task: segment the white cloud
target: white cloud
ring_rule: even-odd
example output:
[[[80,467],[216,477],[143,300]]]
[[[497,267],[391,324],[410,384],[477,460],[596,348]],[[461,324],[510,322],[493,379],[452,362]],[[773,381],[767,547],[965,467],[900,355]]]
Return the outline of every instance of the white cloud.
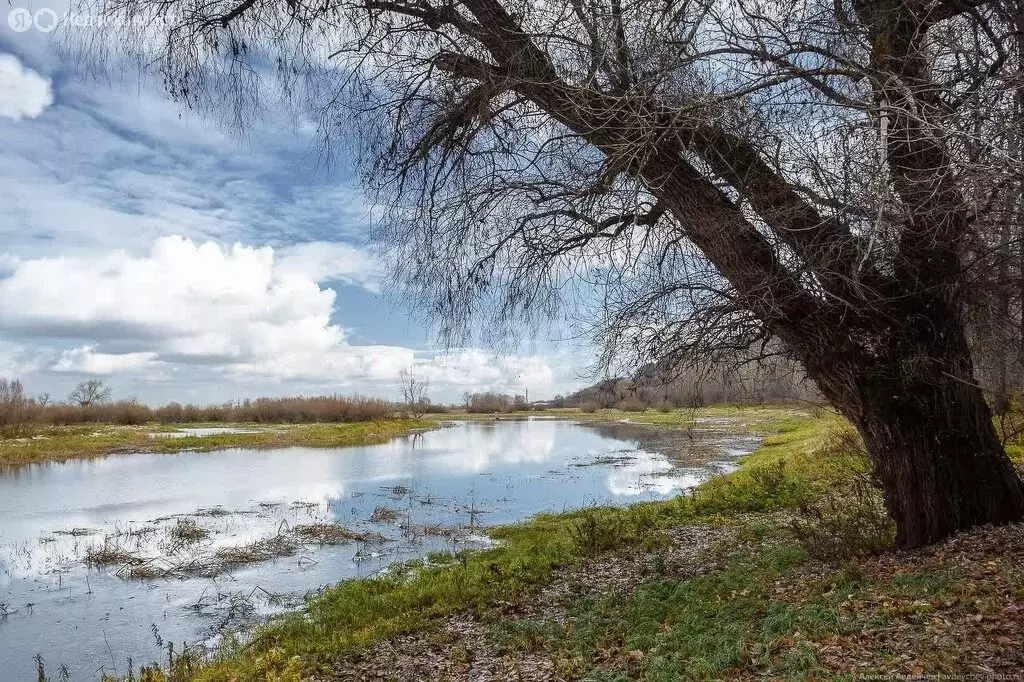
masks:
[[[449,383],[468,391],[491,390],[518,392],[533,388],[536,393],[549,391],[555,383],[555,372],[547,359],[536,356],[504,355],[491,354],[478,349],[463,349],[432,358],[430,362],[418,370],[423,377],[431,381]]]
[[[391,393],[401,370],[411,367],[450,400],[463,390],[549,391],[555,382],[553,367],[540,356],[496,356],[472,348],[442,355],[398,346],[351,344],[341,326],[332,322],[337,293],[318,284],[324,278],[371,282],[378,270],[357,249],[333,243],[277,249],[236,244],[230,247],[173,236],[157,239],[145,256],[121,250],[106,253],[11,260],[12,273],[0,282],[0,330],[57,348],[49,372],[130,376],[154,382],[183,369],[208,381],[226,380],[245,384],[277,382],[367,393]]]
[[[24,67],[16,56],[8,54],[0,54],[0,115],[18,121],[24,118],[35,118],[53,103],[51,81],[32,70]]]
[[[422,342],[425,332],[416,320],[378,313],[382,268],[362,245],[376,208],[351,180],[344,160],[327,174],[311,156],[309,122],[283,111],[269,110],[254,129],[240,137],[167,100],[157,80],[136,80],[133,69],[114,69],[112,82],[74,78],[69,61],[54,52],[48,36],[34,32],[18,36],[17,57],[0,54],[0,73],[29,87],[0,85],[0,240],[0,375],[23,376],[33,389],[62,393],[83,374],[110,376],[116,395],[132,394],[151,401],[184,400],[208,402],[247,396],[340,391],[395,397],[397,373],[409,366],[431,380],[431,398],[454,401],[465,390],[529,391],[532,398],[566,388],[572,380],[570,364],[542,354],[508,357],[466,348],[448,355],[403,346]],[[48,76],[60,75],[60,106],[52,106],[54,95]],[[357,286],[371,294],[329,288],[334,281]],[[391,345],[362,345],[356,339],[379,339]]]
[[[199,244],[179,236],[159,238],[146,256],[137,257],[123,250],[95,256],[53,257],[19,261],[10,277],[0,283],[0,327],[26,334],[96,339],[118,344],[135,358],[129,364],[139,362],[139,353],[151,353],[183,362],[245,364],[273,358],[286,358],[297,349],[311,353],[328,351],[344,344],[342,329],[329,323],[336,295],[301,272],[277,268],[273,249],[235,245],[226,249],[212,242]],[[114,367],[118,364],[94,344],[61,358],[59,369]]]
[[[316,281],[338,280],[347,283],[356,284],[374,292],[379,291],[382,275],[380,265],[363,249],[344,242],[328,242],[318,241],[298,244],[280,249],[280,267],[282,271],[299,272],[310,276]]]
[[[290,244],[307,242],[362,241],[372,206],[350,181],[343,168],[332,174],[312,172],[308,135],[288,130],[294,124],[268,112],[268,121],[242,139],[167,100],[157,83],[129,81],[110,84],[68,77],[61,80],[60,106],[35,119],[15,121],[0,117],[0,201],[7,219],[0,222],[4,250],[22,257],[53,255],[55,243],[62,249],[145,249],[155,238],[172,233],[203,241]]]
[[[97,353],[94,346],[85,346],[77,348],[64,350],[52,369],[59,372],[69,372],[102,375],[106,375],[129,371],[137,371],[150,368],[157,364],[155,352],[144,352],[117,354]]]

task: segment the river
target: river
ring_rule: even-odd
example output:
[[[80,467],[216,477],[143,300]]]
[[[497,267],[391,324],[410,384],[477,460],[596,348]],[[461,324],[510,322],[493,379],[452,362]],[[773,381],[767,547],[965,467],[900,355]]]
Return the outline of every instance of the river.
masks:
[[[488,545],[483,527],[520,521],[536,513],[668,498],[729,467],[734,458],[757,447],[758,438],[705,431],[692,438],[695,460],[644,450],[637,426],[595,426],[548,419],[464,422],[370,446],[334,448],[231,449],[200,453],[111,455],[103,458],[36,464],[0,471],[0,679],[36,680],[36,654],[43,656],[48,674],[56,680],[63,664],[73,680],[95,680],[104,673],[125,675],[130,657],[137,665],[165,658],[167,643],[213,646],[223,630],[244,627],[279,610],[299,607],[305,594],[342,579],[373,574],[396,562],[441,551]]]

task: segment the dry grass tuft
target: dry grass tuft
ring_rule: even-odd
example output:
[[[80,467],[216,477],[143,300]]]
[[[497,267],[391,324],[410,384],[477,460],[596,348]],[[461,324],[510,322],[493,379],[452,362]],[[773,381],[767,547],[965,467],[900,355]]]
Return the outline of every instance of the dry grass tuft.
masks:
[[[224,568],[262,562],[272,559],[293,554],[298,549],[298,544],[294,539],[282,534],[259,540],[249,544],[235,547],[228,547],[218,550],[214,556],[214,560]]]
[[[80,527],[70,529],[53,531],[55,535],[64,535],[74,537],[78,537],[92,535],[98,533],[95,529]]]
[[[209,531],[201,526],[195,521],[191,519],[179,519],[175,525],[168,532],[173,540],[179,543],[190,544],[206,539],[209,535]]]
[[[336,523],[317,523],[296,526],[293,531],[296,536],[304,541],[313,542],[325,545],[343,544],[349,542],[359,542],[382,543],[386,541],[385,537],[377,533],[354,531]]]
[[[400,515],[398,510],[385,506],[377,506],[371,516],[371,521],[378,522],[393,522],[398,520]]]
[[[85,562],[89,565],[94,566],[124,566],[141,565],[145,560],[123,548],[115,545],[105,544],[101,547],[94,547],[87,550],[85,558]]]

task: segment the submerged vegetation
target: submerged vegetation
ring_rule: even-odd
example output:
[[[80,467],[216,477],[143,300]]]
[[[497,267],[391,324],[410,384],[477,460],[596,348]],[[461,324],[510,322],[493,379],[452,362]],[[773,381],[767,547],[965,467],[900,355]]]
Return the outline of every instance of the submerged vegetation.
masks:
[[[180,518],[163,531],[166,537],[158,552],[140,547],[137,535],[158,532],[155,526],[147,526],[106,536],[101,545],[87,548],[84,559],[87,566],[108,569],[121,578],[146,580],[165,578],[217,577],[237,568],[293,555],[305,546],[357,543],[375,545],[388,542],[388,538],[378,533],[352,529],[335,522],[321,522],[296,525],[292,528],[281,526],[276,533],[241,544],[211,548],[205,541],[212,537],[211,531],[191,518]]]
[[[314,523],[298,525],[292,530],[295,535],[305,541],[325,545],[342,544],[350,542],[361,542],[374,544],[386,542],[386,537],[377,533],[353,530],[337,523]]]

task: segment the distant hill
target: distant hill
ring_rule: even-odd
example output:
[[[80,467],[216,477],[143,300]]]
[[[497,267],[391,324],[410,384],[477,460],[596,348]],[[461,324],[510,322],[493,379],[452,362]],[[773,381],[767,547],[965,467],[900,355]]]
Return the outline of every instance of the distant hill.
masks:
[[[700,372],[695,371],[666,373],[651,365],[643,367],[632,377],[608,378],[568,395],[548,402],[551,407],[577,407],[588,409],[617,407],[636,410],[646,408],[696,406],[720,403],[764,403],[816,398],[817,394],[813,386],[793,363],[778,359],[743,366]]]

